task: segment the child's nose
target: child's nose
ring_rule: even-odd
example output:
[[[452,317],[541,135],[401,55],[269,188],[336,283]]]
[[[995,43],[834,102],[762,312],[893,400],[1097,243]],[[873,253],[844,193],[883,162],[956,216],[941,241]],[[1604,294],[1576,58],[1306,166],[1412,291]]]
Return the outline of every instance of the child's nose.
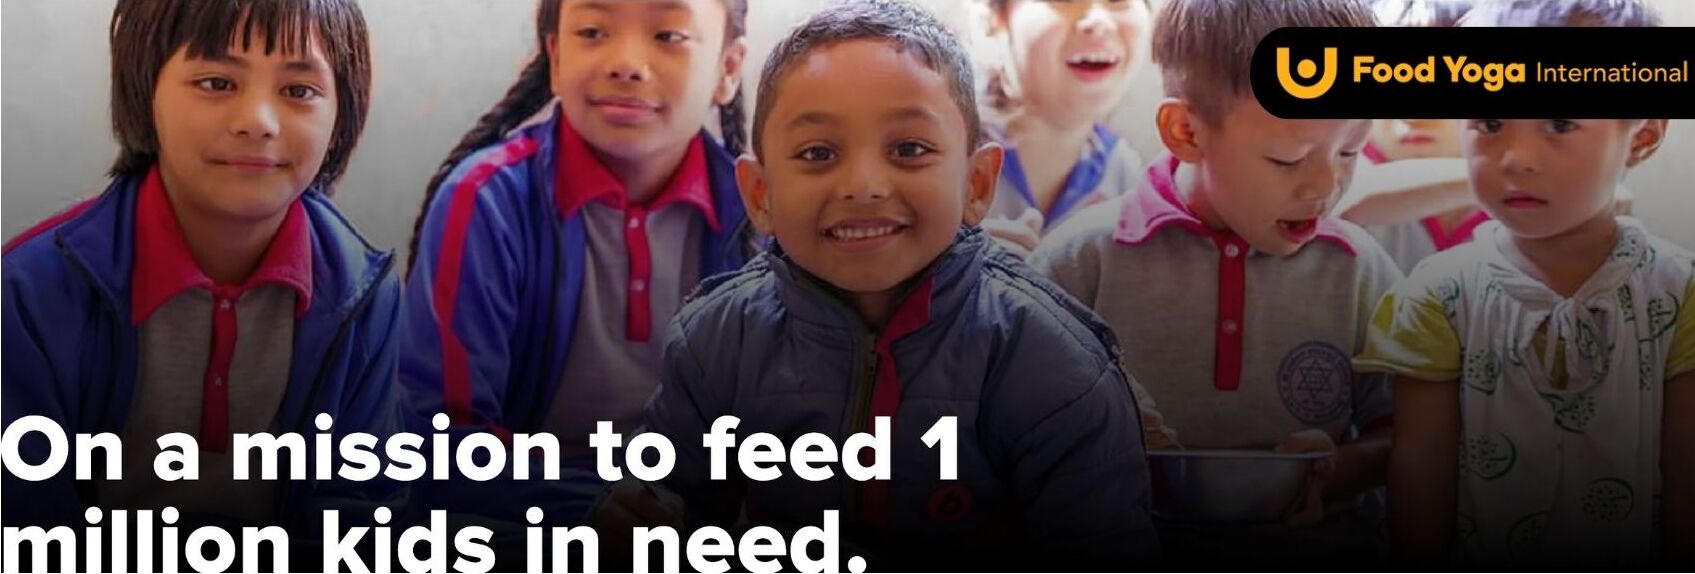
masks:
[[[1103,3],[1095,2],[1088,5],[1084,14],[1078,23],[1079,30],[1085,34],[1098,35],[1104,35],[1112,32],[1115,26],[1110,9]]]
[[[612,80],[618,82],[641,82],[651,77],[647,50],[643,42],[626,40],[614,46],[607,68],[608,77]]]
[[[1540,149],[1530,138],[1515,138],[1509,137],[1503,144],[1500,156],[1499,164],[1502,169],[1510,173],[1519,173],[1526,174],[1539,172],[1541,168]]]
[[[1297,198],[1303,201],[1317,201],[1326,199],[1335,195],[1343,189],[1346,173],[1337,162],[1317,161],[1309,169],[1309,173],[1297,190]]]
[[[239,137],[269,139],[275,137],[279,129],[277,116],[274,104],[269,97],[254,91],[245,97],[239,99],[229,124],[230,132]]]
[[[879,201],[891,196],[892,187],[881,166],[871,160],[859,160],[851,163],[844,179],[837,190],[837,198],[849,201]]]

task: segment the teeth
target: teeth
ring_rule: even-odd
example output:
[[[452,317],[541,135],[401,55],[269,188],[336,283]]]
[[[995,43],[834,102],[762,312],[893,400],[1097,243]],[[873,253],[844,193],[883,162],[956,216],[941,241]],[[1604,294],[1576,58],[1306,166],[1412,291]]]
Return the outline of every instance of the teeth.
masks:
[[[898,230],[898,226],[892,225],[883,225],[885,226],[871,227],[833,228],[827,231],[827,235],[832,239],[846,241],[855,241],[875,238],[893,234]]]
[[[1119,57],[1109,54],[1089,53],[1085,54],[1074,55],[1068,59],[1068,64],[1104,64],[1108,65],[1118,63]]]

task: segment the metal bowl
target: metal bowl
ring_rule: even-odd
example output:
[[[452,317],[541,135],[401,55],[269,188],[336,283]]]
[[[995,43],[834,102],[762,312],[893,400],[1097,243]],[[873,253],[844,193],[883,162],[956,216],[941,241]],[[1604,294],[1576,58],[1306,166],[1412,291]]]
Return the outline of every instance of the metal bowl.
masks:
[[[1281,522],[1300,500],[1311,475],[1314,462],[1330,454],[1323,452],[1288,454],[1257,450],[1164,450],[1149,452],[1155,515],[1164,521],[1199,524],[1264,524]]]

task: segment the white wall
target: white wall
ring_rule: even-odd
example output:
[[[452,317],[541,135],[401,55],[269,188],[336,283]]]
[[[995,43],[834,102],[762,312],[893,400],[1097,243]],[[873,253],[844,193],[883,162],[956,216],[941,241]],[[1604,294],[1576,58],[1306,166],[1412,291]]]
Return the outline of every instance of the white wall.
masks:
[[[447,151],[478,116],[501,95],[531,54],[534,4],[533,0],[362,0],[372,36],[376,70],[372,114],[357,155],[340,188],[339,204],[375,244],[401,250],[407,244],[425,183]],[[54,212],[103,188],[103,173],[116,153],[107,112],[109,70],[106,32],[114,0],[5,0],[0,22],[0,125],[4,125],[0,169],[1,232],[7,239]],[[1670,139],[1659,155],[1631,174],[1629,185],[1638,193],[1637,212],[1656,232],[1689,247],[1695,247],[1695,203],[1685,196],[1695,178],[1695,122],[1674,122]],[[787,28],[825,0],[751,0],[749,83],[754,81],[765,52]],[[1129,100],[1111,122],[1147,158],[1159,153],[1151,125],[1152,110],[1161,95],[1156,74],[1146,65]],[[970,0],[919,0],[961,31],[971,28]],[[1656,0],[1671,25],[1695,26],[1695,0]],[[984,66],[994,57],[993,45],[983,47]]]

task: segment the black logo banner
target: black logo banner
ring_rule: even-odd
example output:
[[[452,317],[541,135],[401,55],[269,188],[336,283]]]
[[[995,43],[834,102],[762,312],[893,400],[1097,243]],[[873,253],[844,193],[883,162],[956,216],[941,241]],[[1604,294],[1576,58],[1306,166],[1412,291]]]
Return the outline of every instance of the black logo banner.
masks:
[[[1695,28],[1283,28],[1268,35],[1257,48],[1252,61],[1251,82],[1258,101],[1273,115],[1293,119],[1421,119],[1486,118],[1509,119],[1581,118],[1602,119],[1695,118],[1695,78],[1691,78],[1691,62],[1695,60]]]

